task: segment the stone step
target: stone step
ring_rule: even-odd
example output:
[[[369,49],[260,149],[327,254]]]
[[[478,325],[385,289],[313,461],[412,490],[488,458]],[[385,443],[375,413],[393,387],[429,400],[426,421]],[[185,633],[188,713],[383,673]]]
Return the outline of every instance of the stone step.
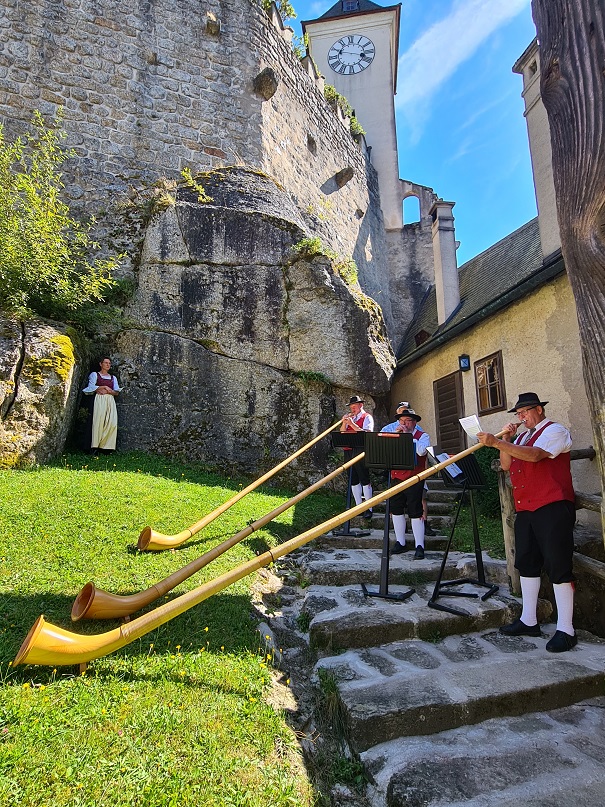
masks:
[[[510,597],[503,588],[482,602],[481,597],[489,593],[489,589],[468,583],[462,583],[453,590],[475,596],[469,597],[439,596],[436,601],[438,605],[455,608],[463,614],[454,614],[426,606],[434,592],[434,585],[416,587],[414,595],[404,601],[387,600],[381,597],[365,596],[361,586],[334,587],[312,586],[307,589],[301,611],[310,618],[309,631],[311,646],[320,649],[345,649],[381,646],[406,639],[417,638],[429,641],[440,639],[450,635],[498,627],[511,621],[521,614],[520,600]],[[545,619],[550,617],[552,610],[550,603],[542,600],[540,618]],[[401,586],[389,586],[388,594],[396,594],[409,590]],[[379,586],[367,587],[371,593],[379,592]]]
[[[383,541],[383,529],[370,529],[369,532],[360,525],[360,527],[353,527],[354,530],[358,529],[365,533],[354,537],[350,536],[346,537],[335,535],[331,533],[322,536],[316,540],[315,546],[327,547],[331,547],[335,549],[340,549],[345,546],[350,549],[372,549],[381,550]],[[448,539],[446,536],[440,535],[435,536],[425,536],[425,547],[430,550],[441,551],[445,549]],[[408,534],[408,546],[411,548],[413,544],[411,534]],[[390,534],[390,543],[392,544],[395,540],[394,534],[391,529]]]
[[[554,710],[531,712],[522,716],[491,719],[477,725],[466,726],[424,737],[402,738],[378,745],[361,754],[361,759],[372,780],[367,797],[374,807],[545,807],[599,807],[603,804],[605,789],[605,697],[598,697]]]
[[[300,550],[291,556],[310,585],[344,586],[364,583],[369,584],[377,584],[380,578],[381,564],[381,551],[377,549],[322,548],[317,548]],[[415,560],[413,551],[389,557],[389,585],[418,585],[436,580],[441,569],[443,553],[426,549],[424,560]],[[465,577],[477,577],[475,555],[473,554],[450,551],[444,571],[443,581]],[[488,581],[500,584],[507,582],[505,561],[493,561],[483,552],[485,572]]]
[[[506,637],[494,630],[448,637],[435,643],[418,640],[403,641],[369,649],[349,650],[342,654],[321,659],[315,667],[319,678],[328,674],[334,677],[344,712],[349,742],[356,753],[366,751],[373,746],[402,737],[437,734],[449,729],[476,724],[488,719],[561,708],[603,694],[605,683],[605,643],[583,633],[577,648],[562,654],[548,654],[545,649],[546,642],[554,632],[555,625],[545,625],[540,638]]]

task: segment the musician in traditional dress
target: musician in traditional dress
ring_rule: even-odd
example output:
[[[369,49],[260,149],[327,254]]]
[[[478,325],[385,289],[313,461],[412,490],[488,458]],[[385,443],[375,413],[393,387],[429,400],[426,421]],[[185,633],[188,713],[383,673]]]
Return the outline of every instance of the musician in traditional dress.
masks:
[[[563,652],[571,649],[578,643],[573,624],[574,578],[572,570],[573,544],[573,529],[575,521],[575,500],[570,467],[571,435],[565,427],[548,419],[545,414],[546,403],[534,391],[519,394],[518,401],[509,412],[515,413],[520,422],[509,423],[501,440],[492,434],[481,432],[476,436],[482,444],[499,449],[501,468],[510,472],[516,512],[515,527],[515,566],[520,574],[523,608],[521,617],[499,630],[509,636],[540,636],[541,632],[537,620],[537,608],[541,570],[545,569],[553,586],[557,610],[557,630],[545,647],[549,652]],[[526,428],[516,437],[519,426]]]
[[[113,451],[116,447],[118,420],[115,398],[121,390],[115,376],[110,374],[111,360],[105,356],[99,363],[99,371],[93,372],[89,375],[88,384],[83,391],[84,395],[94,396],[92,411],[92,427],[91,450]]]
[[[423,507],[424,482],[422,480],[390,498],[390,507],[396,539],[395,543],[391,550],[391,554],[400,554],[407,551],[406,540],[406,510],[410,518],[415,545],[414,559],[424,559],[425,525]],[[383,427],[382,433],[412,433],[415,452],[415,466],[413,470],[404,471],[398,470],[391,471],[391,478],[397,483],[413,477],[425,469],[427,449],[431,444],[429,435],[417,426],[421,418],[406,402],[401,402],[396,408],[397,420]]]
[[[340,432],[371,432],[374,428],[374,418],[363,409],[364,401],[358,395],[353,395],[348,402],[349,412],[343,417]],[[357,506],[365,500],[372,498],[372,487],[369,472],[362,459],[351,467],[351,491]],[[352,458],[362,452],[363,448],[358,449],[344,449]],[[373,517],[371,508],[362,514],[365,519],[369,520]]]

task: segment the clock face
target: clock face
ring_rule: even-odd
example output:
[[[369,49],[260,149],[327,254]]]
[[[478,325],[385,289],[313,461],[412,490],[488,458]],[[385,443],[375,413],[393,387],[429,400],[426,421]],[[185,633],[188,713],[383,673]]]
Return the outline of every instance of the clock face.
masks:
[[[332,45],[328,53],[328,63],[332,70],[341,75],[350,75],[359,73],[370,65],[375,55],[375,47],[371,40],[361,34],[345,35]]]

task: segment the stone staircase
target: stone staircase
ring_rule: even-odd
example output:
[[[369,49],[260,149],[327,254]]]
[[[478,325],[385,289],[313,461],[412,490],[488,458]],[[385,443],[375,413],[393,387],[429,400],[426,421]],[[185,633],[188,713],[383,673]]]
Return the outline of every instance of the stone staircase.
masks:
[[[508,594],[505,563],[484,557],[486,578],[501,588],[488,599],[440,596],[437,602],[464,611],[463,617],[427,607],[441,566],[444,535],[427,540],[425,560],[414,560],[412,551],[390,558],[389,594],[415,589],[413,595],[403,602],[363,595],[362,582],[370,592],[378,590],[383,526],[362,538],[325,536],[292,556],[304,588],[278,616],[277,623],[308,625],[308,632],[298,631],[318,656],[312,679],[318,684],[327,677],[336,688],[350,752],[362,762],[369,782],[363,796],[342,789],[331,796],[333,805],[365,804],[374,807],[510,807],[523,804],[535,807],[600,807],[605,801],[605,641],[580,631],[578,647],[564,654],[548,654],[544,648],[556,625],[544,624],[541,638],[505,637],[497,629],[520,614],[520,601]],[[443,580],[477,577],[474,555],[450,552]],[[454,590],[482,595],[486,590],[464,581]],[[541,601],[539,617],[542,624],[551,617],[551,604]]]

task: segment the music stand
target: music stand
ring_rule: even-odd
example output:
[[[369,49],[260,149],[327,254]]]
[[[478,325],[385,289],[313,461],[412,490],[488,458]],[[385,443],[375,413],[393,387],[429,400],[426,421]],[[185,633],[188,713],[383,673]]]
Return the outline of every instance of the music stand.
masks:
[[[474,493],[486,487],[486,482],[480,467],[475,457],[471,454],[456,460],[454,467],[449,466],[441,470],[441,475],[445,485],[450,488],[456,488],[460,490],[458,505],[438,577],[431,597],[428,603],[429,607],[457,615],[468,616],[463,611],[437,603],[438,596],[479,598],[484,601],[497,592],[499,587],[486,582],[485,574],[478,529],[475,498]],[[464,497],[466,490],[469,492],[475,554],[477,569],[477,578],[461,578],[441,583]],[[450,587],[457,586],[466,583],[488,589],[483,595],[472,592],[451,591]],[[441,452],[435,447],[435,456]],[[456,466],[460,473],[454,474]]]
[[[370,468],[388,470],[388,488],[392,487],[390,470],[413,470],[415,466],[415,452],[412,433],[365,433],[365,458],[366,466]],[[414,594],[415,590],[411,589],[406,592],[394,594],[388,592],[389,564],[389,533],[390,499],[386,499],[385,504],[385,511],[381,560],[380,581],[378,591],[369,591],[365,584],[361,583],[362,590],[365,597],[375,597],[397,601],[404,601]]]
[[[357,454],[364,450],[364,440],[365,432],[336,432],[332,434],[332,444],[334,448],[348,449],[352,449],[352,458]],[[350,529],[350,518],[342,525],[342,529],[332,531],[332,536],[347,537],[360,537],[370,535],[370,530]],[[351,509],[351,496],[353,465],[348,470],[348,479],[346,499],[346,510]]]

